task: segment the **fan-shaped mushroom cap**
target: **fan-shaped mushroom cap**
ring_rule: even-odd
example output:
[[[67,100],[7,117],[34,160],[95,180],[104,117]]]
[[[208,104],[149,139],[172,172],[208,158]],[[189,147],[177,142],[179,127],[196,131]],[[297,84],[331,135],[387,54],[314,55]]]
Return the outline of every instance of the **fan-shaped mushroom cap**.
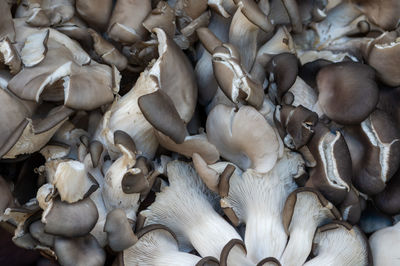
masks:
[[[58,199],[52,200],[44,211],[42,217],[42,221],[45,225],[45,232],[51,234],[67,237],[77,237],[86,235],[92,230],[96,223],[98,218],[98,212],[96,206],[90,198],[87,198],[71,204],[65,203]]]
[[[393,226],[387,227],[375,232],[370,236],[369,241],[370,246],[374,265],[385,266],[396,265],[398,262],[398,253],[397,246],[400,239],[400,223],[398,222]]]
[[[76,0],[75,4],[76,10],[80,17],[84,20],[91,26],[101,30],[104,30],[109,20],[111,14],[113,1],[111,0],[102,0],[100,1],[96,0]]]
[[[323,123],[319,123],[314,127],[315,132],[311,140],[307,145],[311,152],[317,163],[316,167],[312,168],[310,172],[310,177],[308,181],[308,186],[315,187],[330,201],[335,204],[342,202],[350,188],[352,176],[352,169],[350,153],[344,138],[339,131],[333,132],[328,129]]]
[[[400,40],[396,34],[390,34],[393,32],[385,32],[380,36],[369,44],[368,51],[366,57],[367,63],[377,71],[377,76],[386,84],[390,86],[400,86],[400,72],[397,67],[400,61]]]
[[[97,55],[99,55],[104,62],[110,65],[115,65],[119,71],[120,71],[124,70],[127,66],[128,62],[127,58],[116,48],[112,44],[107,41],[99,34],[95,31],[91,29],[88,29],[88,33],[92,36],[94,49]]]
[[[275,132],[260,113],[256,111],[253,107],[247,106],[241,106],[238,110],[224,105],[217,105],[210,113],[207,119],[206,126],[207,135],[210,142],[216,146],[222,157],[234,163],[244,170],[248,168],[252,168],[262,173],[270,170],[275,164],[279,155],[279,144]]]
[[[282,216],[283,216],[283,224],[289,236],[289,241],[280,260],[283,265],[302,265],[306,260],[311,250],[315,231],[318,227],[332,220],[341,219],[340,214],[333,204],[326,200],[317,190],[309,188],[299,188],[290,194],[286,201]]]
[[[74,238],[70,238],[56,237],[54,243],[54,249],[56,253],[58,259],[61,265],[70,266],[99,266],[104,265],[106,258],[106,254],[97,241],[96,238],[89,234],[81,237]]]
[[[400,194],[400,172],[398,169],[397,171],[390,180],[383,191],[377,194],[373,197],[375,205],[378,209],[387,214],[394,215],[400,213],[400,199],[399,201],[398,197]]]
[[[272,57],[269,61],[266,67],[268,81],[276,84],[273,87],[270,83],[268,92],[272,101],[275,102],[281,103],[282,99],[284,95],[292,86],[296,80],[298,72],[298,61],[296,56],[290,53],[282,53]]]
[[[176,28],[175,21],[175,14],[174,10],[168,3],[164,1],[160,1],[154,9],[150,13],[143,22],[143,26],[150,32],[152,32],[153,28],[159,28],[163,29],[170,38],[174,38]]]
[[[145,36],[147,32],[142,23],[151,10],[151,0],[118,0],[114,8],[110,19],[108,28],[107,32],[110,37],[114,40],[126,44],[131,44],[142,40]]]
[[[261,107],[264,97],[264,93],[261,84],[253,80],[249,74],[244,70],[238,52],[235,47],[229,44],[223,44],[223,45],[215,48],[213,52],[213,68],[215,77],[218,84],[227,97],[237,104],[241,100],[253,106],[257,109]]]
[[[317,85],[319,94],[318,99],[318,103],[324,114],[334,121],[343,124],[358,124],[368,117],[377,105],[379,97],[379,91],[375,79],[375,71],[370,67],[363,64],[351,62],[344,62],[329,65],[324,67],[318,72],[317,79]]]
[[[345,222],[336,221],[318,228],[313,243],[313,254],[317,257],[315,257],[304,264],[305,266],[318,265],[372,265],[372,259],[370,255],[370,249],[366,238],[363,232],[356,226],[352,226]]]
[[[39,220],[34,222],[29,226],[29,232],[32,236],[35,239],[41,243],[39,244],[42,244],[51,247],[54,245],[54,241],[55,237],[54,235],[48,234],[44,231],[44,224]]]
[[[131,225],[128,220],[124,211],[120,209],[114,209],[107,214],[107,219],[104,226],[104,231],[107,232],[108,244],[113,251],[118,252],[122,251],[130,247],[136,243],[137,238],[133,232]]]
[[[391,30],[398,26],[398,22],[400,18],[399,14],[400,8],[400,3],[395,0],[382,0],[378,1],[368,0],[353,0],[353,1],[361,11],[365,13],[372,22],[377,25],[386,30]]]
[[[362,192],[371,195],[381,192],[385,188],[386,184],[398,169],[400,162],[400,131],[390,116],[384,112],[377,109],[365,120],[360,125],[346,131],[358,142],[351,147],[351,153],[354,158],[353,173],[354,171],[353,182],[356,188]],[[362,147],[358,147],[360,144]]]
[[[136,265],[149,264],[157,266],[166,265],[186,266],[193,265],[209,265],[207,264],[198,264],[202,259],[199,257],[188,253],[180,252],[178,249],[178,243],[175,234],[166,227],[155,223],[154,225],[146,226],[138,232],[138,240],[136,244],[123,251],[123,260],[125,265]]]

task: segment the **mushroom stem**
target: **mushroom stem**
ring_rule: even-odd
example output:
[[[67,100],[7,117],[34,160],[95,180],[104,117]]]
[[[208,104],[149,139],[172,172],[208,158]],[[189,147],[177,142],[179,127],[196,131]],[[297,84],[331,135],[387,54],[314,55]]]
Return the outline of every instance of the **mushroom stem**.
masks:
[[[306,260],[311,250],[312,246],[312,242],[317,225],[315,221],[312,217],[305,217],[309,219],[301,219],[301,224],[297,224],[296,229],[291,232],[289,240],[284,252],[280,260],[283,265],[291,266],[302,265]]]

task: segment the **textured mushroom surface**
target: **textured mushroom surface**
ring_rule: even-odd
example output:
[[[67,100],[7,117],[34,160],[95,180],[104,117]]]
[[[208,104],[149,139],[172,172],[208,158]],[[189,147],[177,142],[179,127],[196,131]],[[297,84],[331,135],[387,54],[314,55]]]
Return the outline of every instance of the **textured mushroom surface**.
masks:
[[[397,238],[400,215],[400,0],[36,0],[2,0],[0,6],[0,226],[9,232],[15,245],[39,253],[61,265],[126,266],[176,265],[183,266],[281,266],[322,265],[333,266],[396,265],[400,246]]]

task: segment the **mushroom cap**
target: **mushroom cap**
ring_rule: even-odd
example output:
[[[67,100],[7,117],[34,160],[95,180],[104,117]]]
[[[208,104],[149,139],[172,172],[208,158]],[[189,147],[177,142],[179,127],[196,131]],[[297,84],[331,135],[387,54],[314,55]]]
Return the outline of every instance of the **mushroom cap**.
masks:
[[[380,265],[384,266],[395,265],[398,261],[398,257],[397,246],[400,239],[400,224],[399,222],[394,225],[384,228],[375,232],[371,235],[369,239],[369,243],[371,250],[374,265]]]
[[[371,265],[372,261],[369,245],[364,233],[356,226],[352,226],[345,222],[339,221],[335,221],[318,228],[314,238],[313,253],[317,257],[315,257],[303,265],[309,266],[312,265],[323,265],[317,263],[333,263],[336,265]]]
[[[143,26],[142,23],[146,17],[151,11],[151,0],[122,0],[117,2],[112,12],[107,32],[111,39],[126,44],[132,44],[143,39],[146,35],[147,31]]]
[[[374,195],[373,199],[376,207],[383,212],[390,215],[394,215],[399,213],[400,211],[400,199],[399,201],[398,197],[400,194],[400,172],[398,169],[397,171],[390,180],[383,191],[375,195]]]
[[[397,170],[400,164],[400,132],[398,127],[394,122],[392,118],[383,111],[377,109],[365,120],[361,124],[356,131],[357,132],[354,136],[359,139],[364,148],[360,164],[354,167],[353,183],[357,189],[366,194],[371,195],[381,192],[385,187],[387,183]]]
[[[317,226],[319,226],[323,223],[327,223],[327,219],[333,220],[340,219],[341,215],[334,205],[327,200],[319,191],[313,188],[302,187],[297,189],[290,194],[286,200],[282,216],[283,216],[283,222],[286,232],[290,235],[291,224],[301,222],[302,217],[306,216],[310,216],[317,221]]]
[[[65,203],[58,199],[53,200],[44,211],[42,217],[42,221],[45,225],[45,232],[51,234],[67,237],[77,237],[84,236],[90,232],[94,227],[98,219],[98,212],[95,204],[89,197],[80,201],[71,204]]]
[[[180,252],[178,249],[178,243],[175,234],[165,226],[158,224],[153,224],[143,228],[137,233],[138,239],[135,245],[123,251],[123,257],[124,265],[177,265],[197,265],[196,263],[202,261],[200,257],[188,253]],[[201,265],[209,265],[207,264],[198,264]]]
[[[284,94],[290,89],[296,80],[298,72],[298,59],[294,54],[290,53],[280,53],[282,54],[275,55],[270,59],[266,67],[267,78],[271,82],[276,82],[276,91],[273,91],[273,88],[270,86],[269,90],[270,96],[273,95],[276,102],[280,103]]]
[[[122,251],[128,248],[136,243],[137,238],[133,232],[131,225],[128,220],[124,211],[120,209],[115,209],[111,211],[107,214],[106,221],[104,225],[104,230],[107,234],[108,244],[113,251],[118,252]]]
[[[171,98],[162,90],[158,90],[156,91],[142,96],[138,98],[138,102],[140,109],[145,117],[154,128],[164,134],[171,138],[175,143],[180,144],[184,142],[185,138],[188,134],[185,123],[183,122],[178,113]]]
[[[89,234],[81,237],[72,238],[56,237],[54,241],[54,249],[58,259],[61,265],[70,266],[76,265],[77,266],[99,266],[104,265],[106,258],[106,254],[99,244],[95,237]]]
[[[379,96],[379,90],[375,80],[375,71],[367,65],[353,62],[345,62],[341,63],[337,63],[325,66],[317,73],[317,85],[319,94],[318,99],[319,106],[327,117],[340,124],[356,124],[360,123],[367,118],[370,113],[374,110],[378,102]]]
[[[99,29],[104,30],[109,20],[111,13],[113,4],[113,0],[100,0],[102,1],[94,0],[76,0],[75,4],[76,10],[80,17],[84,20],[91,26]]]
[[[370,0],[352,0],[368,17],[373,23],[377,25],[386,30],[391,30],[395,28],[398,24],[399,19],[400,3],[395,0],[382,0],[378,1]]]
[[[343,136],[339,131],[333,132],[328,129],[323,123],[319,122],[314,128],[315,132],[311,140],[307,145],[312,155],[315,159],[317,163],[316,167],[312,168],[310,172],[310,177],[307,185],[316,188],[330,201],[334,204],[337,204],[343,201],[348,191],[349,191],[352,178],[352,168],[350,152]]]
[[[253,168],[260,172],[267,172],[274,166],[278,158],[279,143],[275,132],[262,115],[255,109],[249,106],[241,106],[238,110],[224,105],[217,105],[209,114],[206,124],[207,135],[210,142],[216,146],[222,157],[237,165],[244,170],[248,168]]]
[[[153,28],[160,28],[164,30],[167,35],[171,38],[173,38],[175,34],[176,27],[175,22],[175,14],[174,10],[168,3],[164,1],[160,1],[157,5],[146,18],[143,22],[143,26],[150,32],[152,32]]]
[[[396,86],[400,86],[400,72],[397,67],[400,62],[400,39],[398,39],[397,35],[385,32],[375,40],[369,45],[368,53],[366,57],[368,64],[376,70],[378,78],[388,85],[393,87]]]

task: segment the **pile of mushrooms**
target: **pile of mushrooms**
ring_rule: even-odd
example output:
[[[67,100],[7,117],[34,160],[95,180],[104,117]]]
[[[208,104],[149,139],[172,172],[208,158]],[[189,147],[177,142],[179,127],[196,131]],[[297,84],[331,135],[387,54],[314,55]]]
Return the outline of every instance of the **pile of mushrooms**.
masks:
[[[303,265],[382,266],[398,264],[400,199],[400,7],[399,0],[116,0],[5,0],[0,3],[0,226],[13,234],[12,240],[19,247],[35,250],[62,265],[153,265],[298,266]]]

